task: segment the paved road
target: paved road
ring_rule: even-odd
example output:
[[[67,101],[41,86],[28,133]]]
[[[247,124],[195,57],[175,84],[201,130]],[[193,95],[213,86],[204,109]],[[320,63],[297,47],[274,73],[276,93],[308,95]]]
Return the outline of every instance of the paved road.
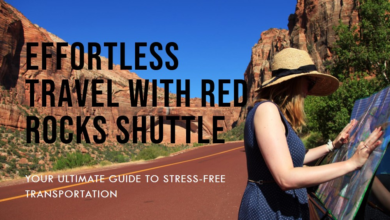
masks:
[[[246,183],[247,177],[245,155],[242,142],[204,147],[171,157],[163,158],[143,164],[130,165],[114,169],[85,174],[81,174],[77,176],[96,179],[96,174],[105,179],[90,183],[70,181],[71,176],[67,175],[69,183],[59,183],[58,176],[53,174],[53,183],[28,183],[0,188],[0,219],[122,219],[236,219],[240,202]],[[107,179],[112,175],[122,175],[133,177],[139,174],[139,183],[112,183],[116,178]],[[68,193],[56,199],[52,190],[52,197],[41,198],[49,188],[56,190],[58,196],[60,191]],[[26,190],[35,190],[36,194],[26,198]],[[104,198],[110,191],[113,193],[111,198]],[[155,183],[156,179],[150,176],[157,175],[160,179]],[[80,198],[74,198],[77,192]],[[169,175],[180,175],[178,179],[174,176]],[[146,181],[149,174],[149,182]],[[39,190],[43,194],[38,194]]]

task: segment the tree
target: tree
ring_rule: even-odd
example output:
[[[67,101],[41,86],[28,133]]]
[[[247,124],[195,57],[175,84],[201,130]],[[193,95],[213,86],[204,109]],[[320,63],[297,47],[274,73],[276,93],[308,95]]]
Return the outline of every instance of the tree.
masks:
[[[348,79],[342,84],[338,90],[331,95],[322,97],[316,96],[310,96],[305,99],[305,110],[308,121],[307,125],[309,130],[312,132],[317,132],[319,135],[312,137],[319,141],[312,140],[313,146],[310,147],[318,146],[318,141],[322,142],[322,144],[329,139],[334,139],[347,123],[349,123],[351,113],[356,100],[362,98],[367,97],[380,90],[383,88],[380,84],[378,79],[367,80],[363,79],[358,80],[356,79]]]
[[[329,68],[332,75],[336,76],[342,83],[340,87],[334,94],[324,97],[308,97],[305,101],[305,110],[308,120],[308,130],[313,134],[307,142],[310,148],[321,143],[321,144],[329,138],[333,139],[349,121],[350,116],[355,100],[362,98],[367,97],[389,85],[390,69],[390,2],[387,0],[360,0],[359,15],[360,21],[359,26],[354,26],[350,28],[340,21],[339,26],[335,27],[336,34],[338,39],[333,46],[334,48],[333,53],[335,58]],[[368,75],[375,76],[375,79],[368,80],[363,77]]]
[[[358,26],[349,27],[340,21],[339,26],[335,27],[336,34],[339,38],[334,45],[334,53],[335,55],[334,64],[331,68],[331,72],[342,81],[350,78],[351,74],[361,78],[367,75],[374,75],[385,85],[389,85],[390,69],[390,13],[390,2],[387,0],[360,0],[359,13],[360,22]]]

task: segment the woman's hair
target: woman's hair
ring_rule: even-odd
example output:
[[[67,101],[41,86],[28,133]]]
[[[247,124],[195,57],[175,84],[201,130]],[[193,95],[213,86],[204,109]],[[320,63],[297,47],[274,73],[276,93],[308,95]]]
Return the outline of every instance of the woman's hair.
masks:
[[[256,102],[268,100],[273,102],[278,105],[280,109],[292,127],[295,131],[300,130],[305,123],[304,100],[302,93],[302,87],[304,84],[304,77],[297,77],[287,81],[268,87],[261,89],[257,95]]]

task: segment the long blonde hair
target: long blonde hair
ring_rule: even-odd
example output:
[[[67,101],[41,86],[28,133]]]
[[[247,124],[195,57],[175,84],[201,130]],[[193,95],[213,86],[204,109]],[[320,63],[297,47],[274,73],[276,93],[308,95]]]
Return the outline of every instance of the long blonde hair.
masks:
[[[268,87],[261,89],[257,95],[256,102],[268,100],[273,102],[278,105],[287,120],[295,131],[299,131],[305,124],[305,118],[306,120],[304,109],[304,98],[302,92],[302,87],[304,84],[304,77],[297,77],[281,83]]]

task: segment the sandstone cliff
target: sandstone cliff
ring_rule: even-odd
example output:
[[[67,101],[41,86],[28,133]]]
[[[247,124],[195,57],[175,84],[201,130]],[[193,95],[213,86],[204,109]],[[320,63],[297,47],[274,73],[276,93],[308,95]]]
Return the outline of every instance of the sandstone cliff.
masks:
[[[255,90],[260,86],[261,82],[270,79],[272,74],[270,70],[270,64],[275,53],[276,53],[285,48],[290,46],[288,31],[283,29],[271,29],[261,33],[261,37],[259,41],[252,47],[252,54],[250,62],[244,74],[244,78],[247,83],[248,91],[248,98],[247,107],[252,105],[256,95]],[[240,116],[241,119],[245,118],[246,113],[247,109],[244,109]]]
[[[284,48],[289,47],[302,49],[308,51],[319,71],[326,72],[325,66],[326,62],[332,60],[332,48],[336,38],[333,28],[338,25],[340,20],[349,26],[356,25],[358,22],[357,0],[298,0],[297,3],[295,13],[289,16],[288,30],[272,29],[263,32],[258,42],[252,49],[252,56],[249,64],[244,74],[244,78],[248,85],[248,102],[247,106],[251,106],[255,100],[254,99],[256,95],[253,91],[261,85],[262,79],[267,81],[271,76],[270,67],[270,63],[275,53]],[[247,108],[243,108],[240,114],[240,121],[243,121],[247,113]]]
[[[325,72],[324,61],[332,59],[332,47],[336,39],[335,33],[333,27],[338,26],[340,20],[345,24],[352,26],[357,24],[358,22],[357,0],[298,0],[296,8],[295,14],[290,15],[288,27],[291,38],[291,47],[307,50],[313,59],[317,67],[320,71]]]
[[[47,49],[52,55],[52,59],[47,59],[47,70],[42,70],[41,65],[42,55],[41,46],[32,47],[32,53],[37,53],[37,58],[32,60],[32,65],[39,66],[39,70],[28,70],[26,63],[26,42],[38,42],[40,46],[42,42],[62,42],[62,39],[50,33],[43,28],[33,24],[17,10],[10,5],[0,0],[0,51],[0,82],[2,86],[0,90],[0,126],[15,129],[24,129],[26,125],[26,115],[34,111],[38,115],[52,115],[58,119],[65,115],[73,117],[80,116],[89,116],[94,117],[99,115],[104,116],[107,122],[104,128],[108,139],[114,140],[119,131],[116,124],[118,116],[124,115],[131,119],[132,116],[151,115],[183,115],[204,116],[203,128],[198,128],[198,124],[195,120],[192,125],[192,142],[197,142],[198,132],[203,132],[205,138],[212,136],[212,115],[225,116],[225,121],[221,121],[218,126],[223,127],[225,131],[231,129],[238,117],[241,108],[225,108],[215,107],[209,108],[201,107],[199,99],[191,99],[191,107],[176,107],[176,98],[175,94],[170,94],[171,104],[170,111],[164,111],[165,107],[130,107],[128,79],[141,79],[138,75],[129,71],[120,69],[119,65],[115,66],[113,70],[108,70],[108,60],[102,56],[102,69],[87,70],[88,59],[84,53],[84,60],[85,64],[83,69],[77,70],[71,68],[70,59],[70,46],[62,48],[62,53],[68,56],[62,60],[62,69],[56,69],[56,46]],[[79,107],[75,101],[77,96],[74,89],[75,85],[74,79],[80,79],[82,83],[87,79],[102,79],[106,82],[109,78],[113,83],[112,89],[114,96],[113,102],[118,102],[120,107],[91,107],[91,88],[88,89],[86,107]],[[60,107],[42,107],[41,83],[36,86],[34,95],[35,109],[30,109],[29,105],[30,101],[29,85],[25,83],[25,79],[50,79],[54,81],[56,86],[55,94],[57,104],[60,91],[61,80],[67,79],[70,83],[73,107],[64,106]],[[105,93],[97,98],[99,102],[107,103],[107,83],[97,88]],[[87,128],[90,137],[98,132],[90,121]],[[176,127],[177,137],[184,136],[183,125],[179,123]],[[167,127],[164,131],[164,142],[170,142],[170,131]],[[158,88],[158,97],[162,97],[164,93],[163,88]],[[175,143],[183,143],[186,139],[180,138]],[[157,106],[163,106],[163,102],[159,102]]]

